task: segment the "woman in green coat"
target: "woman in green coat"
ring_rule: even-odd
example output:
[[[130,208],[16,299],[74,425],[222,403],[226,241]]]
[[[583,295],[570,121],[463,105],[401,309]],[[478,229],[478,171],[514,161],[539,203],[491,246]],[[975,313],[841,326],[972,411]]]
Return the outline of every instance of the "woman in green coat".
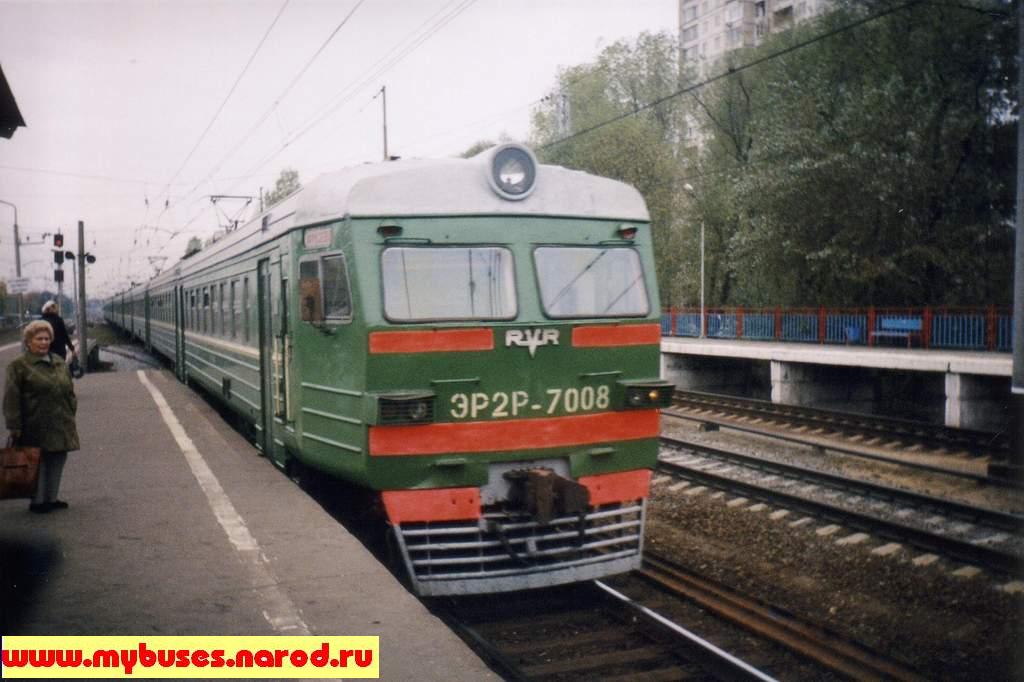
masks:
[[[26,325],[23,335],[26,352],[9,364],[7,368],[3,405],[6,426],[14,443],[23,446],[39,447],[42,451],[38,485],[29,509],[35,513],[46,513],[56,509],[66,509],[69,504],[57,498],[62,473],[68,451],[80,449],[75,420],[77,402],[70,373],[62,358],[48,351],[54,335],[48,322],[39,320]]]

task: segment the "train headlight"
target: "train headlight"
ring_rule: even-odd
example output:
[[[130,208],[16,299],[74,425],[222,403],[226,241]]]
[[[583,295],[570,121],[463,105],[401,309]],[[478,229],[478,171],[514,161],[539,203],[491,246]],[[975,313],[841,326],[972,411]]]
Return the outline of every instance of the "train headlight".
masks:
[[[411,393],[409,394],[392,394],[378,396],[378,424],[410,424],[432,422],[434,417],[434,393]]]
[[[533,154],[528,148],[514,144],[507,144],[495,148],[490,156],[491,160],[488,178],[492,189],[503,198],[511,200],[520,200],[526,198],[534,190],[537,174],[537,163]]]
[[[671,405],[674,388],[674,384],[662,381],[652,381],[648,382],[622,382],[625,389],[624,407],[629,408],[639,409],[646,408],[659,408]]]

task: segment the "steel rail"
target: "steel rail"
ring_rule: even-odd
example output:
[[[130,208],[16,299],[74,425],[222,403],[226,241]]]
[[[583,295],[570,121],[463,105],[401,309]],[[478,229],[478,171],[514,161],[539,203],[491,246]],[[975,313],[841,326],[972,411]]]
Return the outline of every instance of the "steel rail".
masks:
[[[887,680],[924,681],[923,677],[907,667],[820,626],[811,624],[777,608],[767,605],[691,572],[668,559],[648,551],[644,555],[644,567],[637,572],[642,578],[680,598],[692,601],[712,613],[836,672],[860,680]]]
[[[794,435],[711,418],[704,416],[681,414],[667,410],[662,410],[662,415],[704,423],[713,423],[721,427],[787,442],[810,446],[847,455],[918,470],[970,480],[978,483],[1003,487],[1020,488],[1022,483],[1015,480],[992,477],[982,474],[937,466],[876,454],[852,447],[822,441],[816,437]]]
[[[598,678],[614,669],[654,663],[656,667],[644,670],[634,669],[630,677],[648,675],[653,679],[689,679],[699,669],[701,679],[750,680],[770,682],[773,678],[673,621],[633,600],[601,581],[576,587],[587,590],[565,605],[556,595],[541,603],[528,602],[525,613],[516,610],[484,607],[489,616],[497,615],[496,619],[473,624],[458,600],[434,608],[445,623],[495,666],[505,680],[528,680],[552,677]],[[598,627],[575,634],[533,641],[502,643],[500,633],[525,628],[539,628],[568,633],[560,622],[570,621],[581,612],[580,604],[585,604],[584,611],[596,610],[601,616],[591,616],[587,622]],[[581,657],[571,655],[581,647],[597,648],[600,652]],[[539,662],[533,660],[538,653],[544,658]],[[482,607],[469,605],[468,612]],[[511,619],[506,613],[510,611],[515,614]]]
[[[771,682],[775,679],[674,622],[624,595],[601,581],[595,581],[595,585],[612,598],[632,609],[642,618],[672,635],[673,639],[684,646],[687,657],[700,661],[702,666],[719,674],[725,679],[733,680],[740,679],[758,680],[762,682]]]
[[[764,459],[756,456],[725,450],[661,435],[660,441],[670,447],[688,450],[720,460],[739,464],[746,467],[805,481],[821,483],[863,496],[868,498],[909,505],[934,511],[941,514],[1003,531],[1024,533],[1024,516],[946,499],[790,464]]]
[[[706,409],[714,407],[753,417],[784,419],[790,423],[829,429],[842,433],[875,437],[889,441],[907,441],[935,448],[960,448],[976,454],[1002,455],[1009,449],[1005,434],[996,434],[970,429],[963,429],[898,418],[801,406],[786,405],[762,400],[693,391],[675,391],[674,401]]]
[[[736,480],[720,475],[666,462],[659,462],[659,468],[678,476],[692,480],[716,489],[735,492],[749,498],[799,511],[888,539],[902,541],[926,551],[933,552],[967,563],[984,566],[996,572],[1015,577],[1022,576],[1024,561],[1021,557],[995,549],[940,535],[858,512],[844,509],[759,485]]]

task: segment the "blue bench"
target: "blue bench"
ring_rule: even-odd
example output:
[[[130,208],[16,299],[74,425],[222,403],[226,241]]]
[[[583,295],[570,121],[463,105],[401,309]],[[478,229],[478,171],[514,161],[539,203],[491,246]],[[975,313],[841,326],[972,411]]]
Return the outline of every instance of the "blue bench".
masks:
[[[872,339],[879,337],[902,338],[906,339],[908,348],[912,347],[912,340],[915,336],[920,337],[922,329],[922,319],[888,318],[882,317],[879,322],[879,329],[869,333]]]

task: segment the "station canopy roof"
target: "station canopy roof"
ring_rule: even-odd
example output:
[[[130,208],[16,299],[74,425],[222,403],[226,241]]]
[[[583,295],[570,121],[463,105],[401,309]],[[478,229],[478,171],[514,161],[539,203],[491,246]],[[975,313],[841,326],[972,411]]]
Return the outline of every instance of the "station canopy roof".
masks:
[[[2,67],[0,67],[0,136],[10,139],[18,126],[23,128],[26,124],[20,112],[11,90],[3,73]]]

